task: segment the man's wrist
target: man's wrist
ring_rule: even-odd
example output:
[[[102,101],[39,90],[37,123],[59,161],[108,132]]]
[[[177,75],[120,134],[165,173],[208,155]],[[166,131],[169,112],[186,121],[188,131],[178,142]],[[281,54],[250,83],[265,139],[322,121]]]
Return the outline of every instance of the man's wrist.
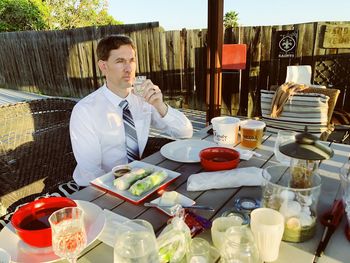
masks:
[[[158,111],[161,116],[162,117],[163,117],[167,114],[168,110],[168,106],[167,104],[163,102],[162,106],[158,109]]]

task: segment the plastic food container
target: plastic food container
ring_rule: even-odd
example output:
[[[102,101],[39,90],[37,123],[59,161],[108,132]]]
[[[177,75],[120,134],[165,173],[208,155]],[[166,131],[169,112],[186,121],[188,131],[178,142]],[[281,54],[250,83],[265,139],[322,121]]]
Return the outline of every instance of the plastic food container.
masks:
[[[264,131],[266,125],[263,121],[251,120],[246,120],[241,122],[240,127],[241,125],[241,146],[249,148],[255,148],[260,146],[261,144]]]

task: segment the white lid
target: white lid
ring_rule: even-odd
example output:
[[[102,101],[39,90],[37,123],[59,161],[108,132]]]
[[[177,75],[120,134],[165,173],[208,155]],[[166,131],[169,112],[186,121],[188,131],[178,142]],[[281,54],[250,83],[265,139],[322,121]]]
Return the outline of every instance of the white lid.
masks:
[[[214,124],[214,123],[227,124],[239,123],[240,121],[240,119],[235,117],[227,116],[219,116],[221,117],[216,117],[211,119],[211,123]]]
[[[264,129],[266,125],[263,121],[253,120],[246,120],[241,122],[241,126],[242,128],[251,129]]]

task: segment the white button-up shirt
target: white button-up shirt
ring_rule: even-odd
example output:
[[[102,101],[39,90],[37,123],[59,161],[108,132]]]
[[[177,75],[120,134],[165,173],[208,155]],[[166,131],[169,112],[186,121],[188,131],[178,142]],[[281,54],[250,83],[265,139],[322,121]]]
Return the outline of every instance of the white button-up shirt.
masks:
[[[114,166],[127,163],[125,133],[122,114],[122,110],[119,106],[120,102],[125,99],[128,101],[130,110],[134,120],[135,126],[137,132],[140,155],[142,154],[145,148],[149,134],[150,126],[159,129],[176,138],[188,138],[192,137],[193,131],[192,124],[184,114],[179,111],[168,106],[168,113],[162,118],[156,109],[142,98],[137,96],[130,92],[126,98],[121,98],[112,92],[104,85],[78,102],[72,112],[70,123],[70,133],[73,150],[77,165],[73,174],[74,180],[80,185],[84,186],[89,185],[90,181],[110,171]]]

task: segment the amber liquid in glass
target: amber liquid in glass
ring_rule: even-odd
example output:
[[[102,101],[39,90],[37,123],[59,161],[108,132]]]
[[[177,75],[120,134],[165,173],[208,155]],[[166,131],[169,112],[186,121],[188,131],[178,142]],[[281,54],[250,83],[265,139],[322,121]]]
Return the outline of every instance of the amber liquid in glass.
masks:
[[[263,129],[255,129],[241,128],[241,146],[249,148],[255,148],[261,145],[263,133]]]

